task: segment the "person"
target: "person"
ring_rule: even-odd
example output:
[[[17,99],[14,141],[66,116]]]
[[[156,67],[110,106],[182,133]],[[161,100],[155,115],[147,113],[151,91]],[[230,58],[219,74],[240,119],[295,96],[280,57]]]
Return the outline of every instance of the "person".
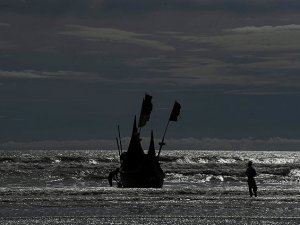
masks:
[[[114,169],[116,170],[110,172],[108,178],[109,184],[111,188],[113,185],[113,181],[114,179],[117,183],[118,188],[119,187],[123,186],[121,184],[121,182],[118,176],[119,174],[119,168]]]
[[[246,171],[246,175],[248,178],[248,184],[250,197],[254,196],[253,195],[253,193],[256,198],[257,196],[257,186],[254,178],[257,174],[255,169],[254,169],[252,165],[252,161],[249,161],[248,163],[248,167]]]

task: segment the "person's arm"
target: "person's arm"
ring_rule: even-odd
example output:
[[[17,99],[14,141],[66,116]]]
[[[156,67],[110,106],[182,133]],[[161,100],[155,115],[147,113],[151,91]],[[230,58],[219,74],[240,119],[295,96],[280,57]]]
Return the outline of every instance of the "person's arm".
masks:
[[[253,176],[254,178],[257,174],[256,170],[253,168]]]
[[[248,178],[249,175],[249,168],[247,168],[245,174]]]

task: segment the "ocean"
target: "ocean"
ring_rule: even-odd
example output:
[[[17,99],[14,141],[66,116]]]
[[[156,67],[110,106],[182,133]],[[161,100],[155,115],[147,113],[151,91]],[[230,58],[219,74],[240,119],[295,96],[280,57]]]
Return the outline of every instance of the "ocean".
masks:
[[[180,151],[163,151],[161,157],[161,165],[166,174],[164,187],[160,189],[126,189],[108,186],[107,173],[119,166],[119,159],[117,151],[100,151],[92,150],[70,151],[0,151],[0,224],[37,224],[41,225],[56,224],[72,225],[82,224],[86,225],[93,224],[175,224],[271,224],[300,225],[300,152],[199,151],[184,150]],[[247,161],[251,160],[258,173],[256,180],[258,188],[258,198],[249,198],[245,173]]]

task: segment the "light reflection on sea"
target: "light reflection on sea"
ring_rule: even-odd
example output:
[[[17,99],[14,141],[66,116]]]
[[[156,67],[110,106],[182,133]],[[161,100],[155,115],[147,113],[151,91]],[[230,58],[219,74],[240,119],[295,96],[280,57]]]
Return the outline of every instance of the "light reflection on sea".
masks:
[[[7,152],[1,151],[0,158],[1,185],[0,190],[0,224],[159,224],[294,224],[300,224],[300,188],[299,177],[300,165],[298,152],[237,152],[165,151],[162,157],[162,166],[167,175],[163,189],[121,189],[114,187],[108,187],[107,178],[107,173],[118,165],[118,157],[116,153],[111,151],[49,151]],[[257,179],[259,190],[259,198],[249,199],[244,172],[246,163],[249,159],[253,160],[259,175]]]

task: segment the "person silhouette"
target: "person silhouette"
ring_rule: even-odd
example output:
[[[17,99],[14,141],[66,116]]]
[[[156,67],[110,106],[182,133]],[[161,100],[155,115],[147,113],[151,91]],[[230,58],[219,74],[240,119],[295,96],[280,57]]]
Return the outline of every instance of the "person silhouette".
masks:
[[[255,169],[252,166],[252,161],[249,161],[248,163],[248,167],[246,171],[246,175],[248,178],[248,184],[250,197],[252,197],[254,192],[254,196],[257,197],[257,186],[254,178],[257,174]]]
[[[114,169],[116,170],[110,172],[108,178],[109,184],[111,188],[113,185],[113,180],[116,181],[118,187],[121,187],[122,186],[119,176],[119,172],[120,174],[119,168]]]

